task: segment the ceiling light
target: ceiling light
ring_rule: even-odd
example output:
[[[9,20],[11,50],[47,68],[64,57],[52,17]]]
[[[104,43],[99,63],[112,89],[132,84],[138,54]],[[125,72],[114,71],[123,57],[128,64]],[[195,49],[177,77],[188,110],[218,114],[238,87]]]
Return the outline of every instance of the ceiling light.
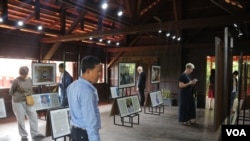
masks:
[[[243,34],[240,29],[239,32],[238,36],[242,36]]]
[[[102,42],[104,40],[101,38],[100,37],[99,42]]]
[[[180,41],[182,39],[179,37],[178,36],[177,41]]]
[[[117,41],[116,46],[119,46],[120,43],[118,42]]]
[[[89,36],[89,40],[92,40],[94,38],[90,37]]]
[[[161,33],[162,31],[163,30],[159,30],[158,33]]]
[[[17,25],[18,23],[18,26],[23,26],[23,22],[22,21],[18,21]]]
[[[42,30],[44,28],[40,25],[36,28],[38,28],[38,30]]]
[[[177,36],[172,36],[172,39],[175,39],[176,37]]]
[[[121,11],[118,11],[117,15],[120,16],[124,15],[123,14],[123,11],[119,10]]]
[[[170,33],[166,33],[166,36],[169,37],[170,35]]]
[[[3,22],[3,18],[1,16],[0,21],[1,24]]]
[[[107,43],[110,44],[111,42],[111,40],[108,40]]]
[[[102,4],[102,9],[105,9],[103,10],[107,9],[108,5],[106,2]]]
[[[235,25],[233,26],[237,28],[237,24],[233,24]]]

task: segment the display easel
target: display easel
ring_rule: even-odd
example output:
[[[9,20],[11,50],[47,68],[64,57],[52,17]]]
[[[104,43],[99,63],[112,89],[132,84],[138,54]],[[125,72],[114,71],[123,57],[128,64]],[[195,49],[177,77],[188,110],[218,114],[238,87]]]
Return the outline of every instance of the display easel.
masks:
[[[144,108],[144,113],[147,114],[159,115],[163,113],[164,113],[164,105],[163,104],[159,104],[159,105],[153,107],[152,105],[150,96],[148,96],[146,100],[146,102]]]
[[[117,100],[116,98],[113,102],[111,109],[110,116],[113,116],[113,121],[114,125],[129,127],[133,127],[134,124],[139,125],[140,115],[138,113],[134,113],[126,116],[121,116],[118,106],[117,101]],[[120,122],[117,122],[117,118],[115,117],[119,117],[120,118]],[[134,118],[137,118],[137,121],[135,122]]]
[[[56,110],[65,109],[67,108],[50,108],[52,109],[48,109],[47,114],[46,126],[46,130],[45,133],[46,137],[51,136],[52,136],[52,139],[56,141],[56,140],[60,138],[64,138],[64,141],[68,140],[67,139],[68,136],[69,140],[70,141],[71,141],[70,132],[67,133],[59,136],[54,136],[53,131],[54,133],[53,128],[51,116],[51,111]],[[59,117],[62,118],[64,117]]]
[[[121,120],[121,122],[119,123],[116,122],[116,116],[117,116],[119,115],[114,115],[113,117],[114,125],[123,126],[129,127],[133,127],[134,124],[139,125],[139,121],[140,117],[138,113],[134,114],[133,114],[123,117],[121,117],[119,116]],[[137,117],[137,122],[134,122],[134,118]]]

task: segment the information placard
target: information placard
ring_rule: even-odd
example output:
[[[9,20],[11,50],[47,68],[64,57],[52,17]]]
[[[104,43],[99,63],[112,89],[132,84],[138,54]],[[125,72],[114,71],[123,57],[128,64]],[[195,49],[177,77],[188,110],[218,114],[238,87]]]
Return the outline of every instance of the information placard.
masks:
[[[161,91],[154,91],[156,92],[151,92],[150,95],[151,102],[152,106],[153,107],[163,104],[163,100],[162,96]]]
[[[4,118],[7,117],[5,105],[4,100],[3,98],[0,98],[0,118]]]
[[[110,87],[111,97],[113,98],[117,98],[122,96],[123,95],[123,91],[122,90],[124,89],[120,89],[116,86],[112,86],[114,87]]]
[[[120,113],[121,118],[122,117],[127,116],[132,114],[137,113],[141,111],[141,109],[138,96],[136,95],[131,95],[133,96],[129,96],[120,98],[117,99],[117,101]]]
[[[60,105],[59,99],[58,97],[58,93],[43,93],[41,94],[36,94],[32,95],[34,99],[35,103],[35,105],[34,105],[36,110],[41,110],[57,107],[61,106]]]
[[[61,137],[66,136],[70,134],[70,126],[71,128],[70,121],[70,115],[69,110],[70,112],[69,108],[61,108],[63,109],[59,109],[51,110],[49,115],[50,115],[51,128],[52,132],[52,138],[55,139]]]

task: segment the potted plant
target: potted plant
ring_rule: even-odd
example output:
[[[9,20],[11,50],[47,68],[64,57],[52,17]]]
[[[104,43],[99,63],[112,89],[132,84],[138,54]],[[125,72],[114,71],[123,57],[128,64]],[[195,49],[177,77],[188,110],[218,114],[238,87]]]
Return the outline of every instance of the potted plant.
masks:
[[[173,100],[172,95],[170,91],[170,90],[164,88],[163,90],[162,88],[162,90],[163,104],[167,106],[172,106]]]

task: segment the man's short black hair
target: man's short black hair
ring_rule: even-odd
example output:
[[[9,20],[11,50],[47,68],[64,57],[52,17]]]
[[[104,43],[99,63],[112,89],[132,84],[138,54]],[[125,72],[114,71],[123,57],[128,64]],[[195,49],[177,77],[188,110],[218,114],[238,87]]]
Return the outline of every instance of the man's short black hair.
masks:
[[[234,75],[238,75],[240,73],[238,71],[234,71],[233,74]]]
[[[94,66],[101,63],[101,62],[99,58],[94,56],[86,56],[82,58],[81,63],[81,67],[82,73],[85,73],[87,69],[93,69],[96,67]]]
[[[59,66],[59,68],[63,68],[64,69],[65,68],[64,63],[60,63]]]

